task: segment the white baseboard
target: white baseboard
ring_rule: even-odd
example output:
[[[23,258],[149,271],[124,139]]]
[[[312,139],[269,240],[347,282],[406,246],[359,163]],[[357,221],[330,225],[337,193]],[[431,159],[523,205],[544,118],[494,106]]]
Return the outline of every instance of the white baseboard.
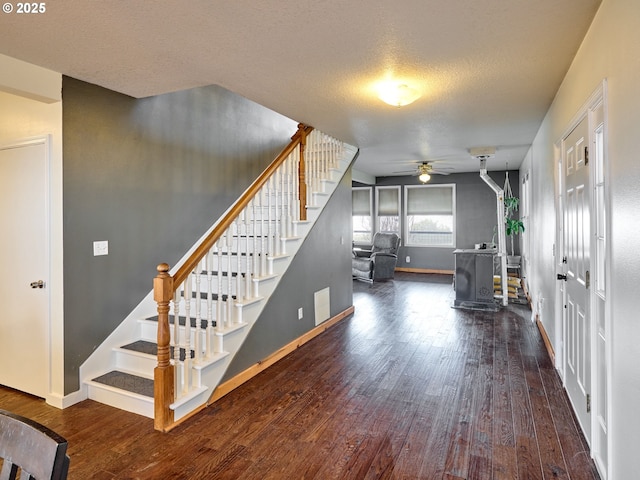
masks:
[[[46,403],[50,405],[60,409],[64,409],[82,401],[88,399],[86,386],[82,385],[80,390],[64,396],[57,394],[51,394],[46,397]]]

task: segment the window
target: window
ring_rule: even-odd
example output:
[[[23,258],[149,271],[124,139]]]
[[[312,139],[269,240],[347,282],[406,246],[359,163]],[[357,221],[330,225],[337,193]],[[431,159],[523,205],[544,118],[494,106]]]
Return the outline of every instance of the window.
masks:
[[[444,184],[442,185],[431,185],[405,186],[405,246],[422,246],[455,247],[455,184]]]
[[[353,239],[354,243],[361,244],[371,244],[373,232],[372,225],[372,187],[354,187],[352,190],[352,211]]]
[[[376,187],[376,205],[378,232],[384,232],[395,233],[400,236],[400,186],[392,186],[390,187]]]

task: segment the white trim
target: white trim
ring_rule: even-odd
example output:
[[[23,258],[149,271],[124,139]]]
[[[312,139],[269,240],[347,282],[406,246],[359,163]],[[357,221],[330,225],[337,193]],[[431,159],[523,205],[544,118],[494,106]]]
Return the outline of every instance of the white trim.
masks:
[[[562,153],[562,140],[555,142],[553,147],[554,151],[554,165],[555,187],[554,195],[555,201],[556,227],[556,237],[554,247],[554,262],[557,273],[565,273],[560,259],[564,256],[564,220],[563,216],[564,208],[564,177],[562,173],[564,169]],[[564,384],[565,376],[564,365],[565,331],[564,333],[565,317],[564,319],[565,311],[564,307],[565,301],[564,292],[562,283],[556,281],[555,288],[555,312],[556,320],[554,324],[556,343],[554,347],[555,355],[555,366]]]
[[[612,258],[611,251],[611,216],[609,208],[611,204],[609,183],[610,171],[610,162],[608,162],[608,125],[607,80],[605,79],[589,100],[589,135],[590,149],[594,144],[594,133],[597,126],[594,122],[595,112],[602,107],[603,145],[603,156],[602,160],[604,195],[604,215],[605,219],[604,232],[605,241],[604,262],[605,268],[604,289],[603,296],[598,292],[596,286],[596,276],[592,275],[593,279],[590,294],[591,322],[592,334],[591,339],[592,359],[592,376],[591,380],[593,392],[592,399],[592,456],[602,480],[611,478],[611,464],[605,460],[611,458],[612,447],[611,418],[612,393],[611,382],[612,377],[611,330],[612,310],[609,292],[611,269],[608,259]],[[596,237],[597,229],[595,224],[597,217],[596,213],[597,201],[595,197],[596,161],[590,161],[590,186],[592,194],[591,203],[591,225],[592,239],[591,244],[592,266],[597,266],[599,260],[598,255]],[[605,346],[604,359],[606,366],[606,379],[598,379],[599,366],[597,342],[598,336],[597,326],[599,317],[597,306],[598,297],[604,302],[604,326]],[[606,383],[607,407],[605,423],[606,429],[607,445],[601,445],[597,434],[599,429],[598,412],[601,403],[599,383]],[[602,450],[606,451],[604,458],[601,454]],[[595,155],[590,156],[595,160]]]
[[[52,394],[46,398],[46,402],[50,405],[60,409],[65,409],[88,398],[86,385],[82,384],[80,390],[64,396],[57,394]]]

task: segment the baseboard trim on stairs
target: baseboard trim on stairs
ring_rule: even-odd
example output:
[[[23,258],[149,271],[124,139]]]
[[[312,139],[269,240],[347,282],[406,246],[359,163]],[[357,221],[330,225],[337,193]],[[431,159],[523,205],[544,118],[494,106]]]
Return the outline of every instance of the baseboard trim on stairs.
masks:
[[[416,268],[400,267],[396,267],[395,271],[412,273],[416,273],[439,274],[444,274],[451,275],[455,273],[453,270],[446,270],[430,269]]]
[[[268,368],[298,348],[322,333],[345,318],[353,314],[355,310],[353,305],[336,315],[281,348],[263,360],[255,364],[224,383],[222,383],[215,389],[207,403],[208,406],[221,398],[252,378]]]

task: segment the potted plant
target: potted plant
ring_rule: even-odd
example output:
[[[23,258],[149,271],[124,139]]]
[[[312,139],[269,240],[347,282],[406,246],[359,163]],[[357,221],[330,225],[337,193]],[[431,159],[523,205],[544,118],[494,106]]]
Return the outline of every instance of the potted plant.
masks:
[[[519,209],[519,200],[517,197],[509,196],[504,198],[505,212],[505,234],[511,238],[511,256],[508,256],[508,264],[513,265],[519,265],[520,261],[520,257],[515,255],[514,244],[514,238],[516,235],[525,231],[524,225],[521,219],[512,217],[513,213]]]

